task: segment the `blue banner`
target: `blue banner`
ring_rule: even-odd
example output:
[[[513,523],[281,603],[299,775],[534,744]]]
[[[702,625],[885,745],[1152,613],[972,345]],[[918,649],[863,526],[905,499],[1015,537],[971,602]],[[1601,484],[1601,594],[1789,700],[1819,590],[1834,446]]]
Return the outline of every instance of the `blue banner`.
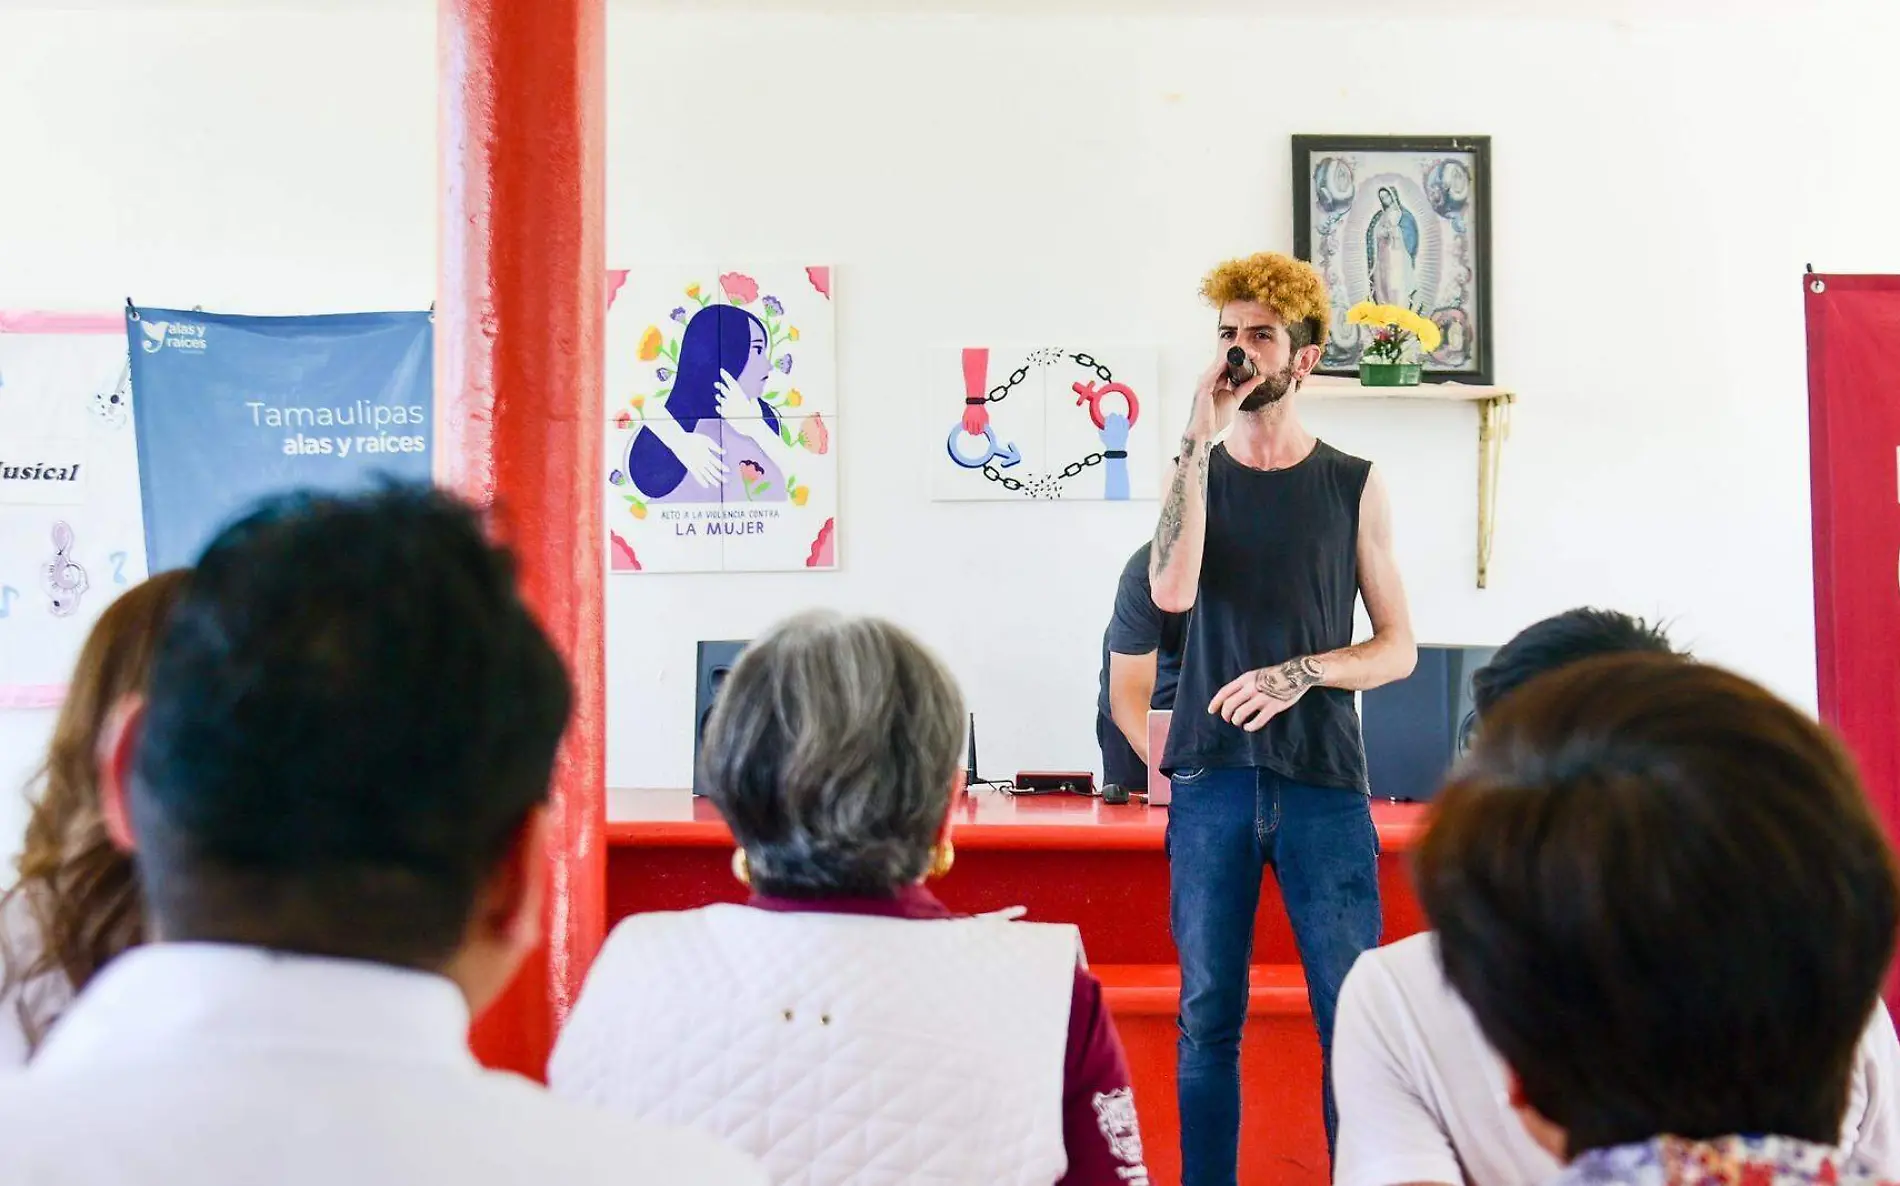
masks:
[[[218,530],[263,496],[301,489],[346,493],[373,487],[387,480],[428,482],[431,478],[433,335],[428,312],[282,317],[253,317],[142,307],[127,312],[136,443],[150,571],[190,565]]]

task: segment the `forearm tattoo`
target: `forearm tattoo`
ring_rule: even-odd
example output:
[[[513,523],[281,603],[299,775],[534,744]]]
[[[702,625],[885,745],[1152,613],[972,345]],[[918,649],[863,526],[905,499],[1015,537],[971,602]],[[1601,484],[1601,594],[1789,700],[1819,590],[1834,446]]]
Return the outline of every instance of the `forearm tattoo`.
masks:
[[[1185,506],[1188,495],[1188,472],[1194,470],[1197,482],[1205,480],[1206,460],[1200,441],[1191,438],[1183,440],[1169,493],[1161,513],[1154,542],[1152,558],[1153,571],[1158,572],[1166,568],[1184,530]]]
[[[1323,669],[1315,658],[1305,657],[1292,660],[1275,667],[1261,669],[1256,673],[1255,684],[1256,690],[1276,700],[1292,701],[1323,678]]]

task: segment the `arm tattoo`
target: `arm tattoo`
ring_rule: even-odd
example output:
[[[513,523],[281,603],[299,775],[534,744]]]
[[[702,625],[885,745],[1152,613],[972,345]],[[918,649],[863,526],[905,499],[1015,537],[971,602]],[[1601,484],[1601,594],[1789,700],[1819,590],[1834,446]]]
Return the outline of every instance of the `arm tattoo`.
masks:
[[[1192,461],[1198,447],[1198,441],[1184,439],[1170,490],[1162,510],[1156,533],[1153,554],[1153,567],[1156,572],[1166,568],[1184,528],[1184,507],[1186,496],[1186,468]]]
[[[1289,661],[1276,667],[1260,669],[1256,674],[1255,683],[1256,690],[1276,700],[1292,701],[1323,678],[1323,668],[1312,656]]]
[[[1200,442],[1191,438],[1183,440],[1169,494],[1162,510],[1155,538],[1152,563],[1154,571],[1158,572],[1166,568],[1184,530],[1185,503],[1187,498],[1187,470],[1191,464],[1199,478],[1204,479],[1206,468],[1205,454],[1200,453]]]

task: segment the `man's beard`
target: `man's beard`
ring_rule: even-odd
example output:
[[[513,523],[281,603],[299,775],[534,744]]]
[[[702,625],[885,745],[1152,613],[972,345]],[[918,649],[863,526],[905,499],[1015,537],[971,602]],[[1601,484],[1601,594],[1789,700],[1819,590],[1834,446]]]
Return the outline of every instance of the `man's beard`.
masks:
[[[1244,398],[1238,410],[1243,413],[1255,412],[1277,403],[1285,397],[1292,388],[1294,361],[1290,359],[1279,373],[1265,376],[1260,384]]]

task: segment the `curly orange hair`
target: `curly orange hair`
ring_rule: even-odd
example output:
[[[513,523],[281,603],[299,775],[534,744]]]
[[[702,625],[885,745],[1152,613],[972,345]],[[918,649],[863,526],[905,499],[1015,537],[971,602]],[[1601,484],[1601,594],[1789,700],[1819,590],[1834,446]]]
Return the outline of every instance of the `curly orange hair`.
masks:
[[[1272,310],[1285,320],[1295,345],[1324,345],[1331,319],[1330,297],[1319,273],[1311,264],[1282,254],[1266,252],[1224,262],[1212,270],[1203,281],[1200,295],[1216,308],[1235,301],[1254,301]],[[1299,332],[1304,323],[1305,335]]]
[[[60,976],[77,992],[112,958],[144,940],[143,904],[131,858],[111,845],[100,808],[97,749],[108,718],[118,701],[145,688],[163,625],[183,592],[186,571],[176,570],[157,575],[126,592],[103,612],[84,642],[38,781],[40,794],[29,818],[17,882],[0,895],[0,914],[20,898],[36,934],[0,936],[0,998],[13,994],[29,1047],[36,1048],[52,1018],[35,1016],[29,994],[17,991],[41,977]],[[24,939],[26,951],[13,946]]]

